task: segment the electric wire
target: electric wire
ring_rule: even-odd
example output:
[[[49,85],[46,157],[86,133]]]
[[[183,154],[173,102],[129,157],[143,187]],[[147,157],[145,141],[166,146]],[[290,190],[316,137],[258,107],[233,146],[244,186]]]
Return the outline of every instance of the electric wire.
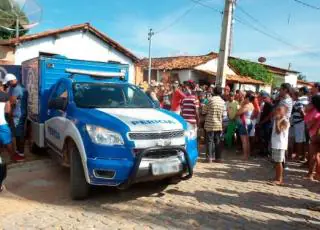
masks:
[[[288,42],[274,33],[266,32],[265,30],[261,29],[258,27],[239,17],[233,16],[234,20],[247,27],[250,28],[255,31],[281,43],[286,45],[297,50],[317,56],[319,56],[319,53],[315,53],[304,49]],[[264,25],[258,20],[251,15],[250,14],[250,18],[256,22],[258,24],[259,22],[260,26]],[[201,3],[202,6],[207,8],[212,9],[212,7],[202,2]],[[217,11],[216,8],[213,8],[215,12]],[[198,1],[196,0],[190,0],[193,1]],[[267,26],[262,26],[265,27]]]
[[[185,11],[185,12],[175,19],[169,24],[165,27],[155,32],[154,33],[154,34],[158,34],[163,32],[167,30],[173,26],[177,23],[179,22],[193,10],[196,6],[196,4],[194,4],[189,8]]]
[[[298,3],[306,7],[308,7],[316,10],[320,10],[320,5],[319,7],[314,5],[312,5],[306,2],[299,0],[292,0],[295,1],[297,3]]]
[[[221,14],[223,14],[223,11],[219,9],[214,7],[207,4],[206,4],[200,0],[189,0],[197,4],[210,9],[217,12]]]

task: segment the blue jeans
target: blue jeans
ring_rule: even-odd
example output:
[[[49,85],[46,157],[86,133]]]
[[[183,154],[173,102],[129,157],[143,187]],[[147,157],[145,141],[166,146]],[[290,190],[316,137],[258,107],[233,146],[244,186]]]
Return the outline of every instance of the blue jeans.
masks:
[[[25,131],[26,117],[22,116],[24,117],[13,117],[13,133],[16,139],[16,152],[17,152],[22,155],[24,154],[24,145]]]
[[[13,117],[13,133],[15,137],[24,137],[25,135],[25,131],[26,117]]]
[[[207,157],[212,159],[219,160],[221,159],[221,150],[220,146],[221,138],[221,132],[223,131],[207,131],[206,134],[207,140],[206,138],[207,144]]]

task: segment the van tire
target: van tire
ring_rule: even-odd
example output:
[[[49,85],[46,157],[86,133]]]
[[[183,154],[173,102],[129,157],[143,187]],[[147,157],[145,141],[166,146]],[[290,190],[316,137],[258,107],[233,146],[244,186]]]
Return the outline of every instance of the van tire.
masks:
[[[89,195],[90,190],[90,186],[87,182],[85,177],[84,170],[82,162],[79,151],[75,146],[71,150],[70,181],[70,188],[71,198],[74,200],[81,200],[86,199]]]

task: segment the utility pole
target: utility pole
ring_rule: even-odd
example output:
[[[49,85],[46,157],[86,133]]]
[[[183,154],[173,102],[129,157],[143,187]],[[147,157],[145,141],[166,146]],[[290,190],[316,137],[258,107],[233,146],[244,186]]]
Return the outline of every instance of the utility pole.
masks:
[[[17,14],[16,25],[16,38],[18,41],[19,37],[19,18]]]
[[[228,58],[230,47],[230,43],[231,27],[232,21],[233,5],[235,1],[236,0],[225,0],[225,4],[224,15],[222,25],[222,27],[220,45],[219,56],[218,61],[217,80],[216,78],[217,85],[219,85],[223,87],[225,87],[226,81],[226,72],[228,64]]]
[[[233,6],[232,7],[232,11],[231,16],[232,14],[231,26],[230,30],[231,30],[230,32],[229,45],[230,49],[229,47],[229,51],[228,55],[231,56],[232,51],[233,47],[233,43],[234,29],[234,25],[235,21],[233,16],[235,11],[237,0],[234,0]]]
[[[152,37],[154,34],[153,30],[151,29],[150,29],[148,34],[149,46],[149,59],[148,74],[148,84],[152,83],[151,82],[151,72],[152,66],[151,53],[151,49]]]

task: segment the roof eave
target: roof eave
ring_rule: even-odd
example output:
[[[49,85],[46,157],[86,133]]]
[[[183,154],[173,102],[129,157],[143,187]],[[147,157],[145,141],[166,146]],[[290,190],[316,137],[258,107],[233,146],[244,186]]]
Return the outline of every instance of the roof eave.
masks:
[[[17,39],[13,39],[0,41],[0,45],[6,46],[10,46],[15,47],[19,44],[23,42],[27,42],[32,40],[39,39],[47,37],[56,36],[56,35],[64,33],[77,31],[82,30],[88,31],[96,36],[105,42],[109,45],[125,55],[126,56],[133,60],[134,63],[139,61],[139,58],[136,56],[131,52],[122,46],[117,42],[107,36],[92,26],[88,23],[84,23],[84,24],[75,25],[56,30],[53,30],[36,34],[23,36]]]

